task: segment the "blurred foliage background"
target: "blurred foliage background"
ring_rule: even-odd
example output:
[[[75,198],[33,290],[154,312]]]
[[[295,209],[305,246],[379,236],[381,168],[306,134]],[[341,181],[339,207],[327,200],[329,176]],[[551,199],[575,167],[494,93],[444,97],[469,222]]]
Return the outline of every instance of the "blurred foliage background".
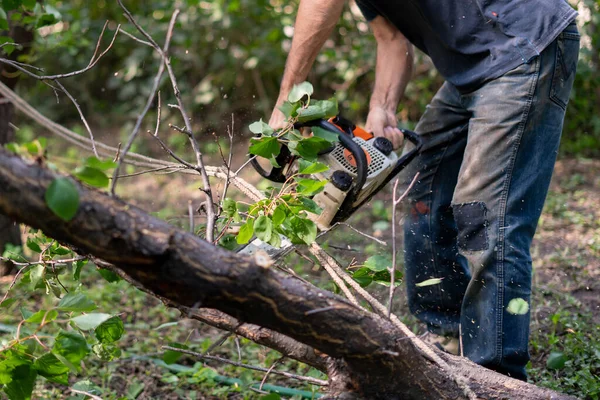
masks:
[[[164,40],[168,22],[175,7],[182,10],[171,45],[172,60],[185,101],[193,112],[193,118],[198,133],[223,132],[234,114],[237,131],[247,132],[247,123],[261,118],[268,119],[276,97],[292,35],[298,1],[268,0],[217,0],[209,1],[187,0],[130,0],[125,2],[140,24],[160,43]],[[150,48],[120,34],[114,47],[92,71],[63,82],[78,100],[86,114],[100,130],[113,131],[117,127],[126,127],[143,106],[159,61]],[[365,121],[370,93],[374,78],[375,43],[366,23],[354,3],[349,3],[333,35],[319,56],[309,80],[314,84],[317,98],[336,97],[344,114],[358,122]],[[109,30],[103,42],[106,46],[118,23],[133,34],[135,29],[126,21],[116,0],[74,0],[64,1],[44,0],[46,11],[55,14],[58,22],[38,29],[33,50],[24,61],[44,68],[46,73],[62,73],[86,67],[104,23],[109,20]],[[600,155],[600,0],[570,0],[571,5],[580,12],[578,21],[583,37],[578,72],[567,115],[561,151],[562,155],[595,157]],[[442,82],[428,58],[418,53],[416,72],[399,109],[400,120],[408,127],[414,126],[425,106]],[[36,107],[56,121],[69,125],[79,124],[79,118],[74,107],[64,98],[58,104],[52,90],[46,85],[28,78],[19,83],[19,92]],[[163,101],[173,102],[170,88],[166,80],[163,85]]]

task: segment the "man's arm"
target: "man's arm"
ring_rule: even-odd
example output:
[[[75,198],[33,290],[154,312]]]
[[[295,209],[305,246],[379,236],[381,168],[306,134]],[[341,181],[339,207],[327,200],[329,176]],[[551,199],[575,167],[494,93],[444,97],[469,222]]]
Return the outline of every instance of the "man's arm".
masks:
[[[377,44],[376,76],[374,89],[370,102],[370,109],[365,128],[378,136],[384,136],[394,143],[394,148],[401,147],[403,136],[397,126],[396,112],[399,102],[412,75],[413,57],[413,48],[409,41],[404,37],[398,29],[382,16],[378,16],[369,23],[375,36]]]
[[[285,117],[277,107],[287,100],[288,95],[294,85],[305,81],[312,66],[321,48],[332,32],[340,17],[345,0],[301,0],[295,24],[291,50],[288,56],[277,102],[269,122],[270,126],[274,128],[282,127]]]

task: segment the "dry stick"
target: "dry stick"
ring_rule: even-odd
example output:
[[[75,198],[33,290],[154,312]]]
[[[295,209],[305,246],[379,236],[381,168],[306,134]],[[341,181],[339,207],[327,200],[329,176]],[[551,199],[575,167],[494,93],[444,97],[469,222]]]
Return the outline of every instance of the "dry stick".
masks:
[[[269,369],[264,368],[241,363],[220,357],[204,355],[200,353],[184,349],[177,348],[169,346],[162,346],[163,349],[174,351],[198,357],[201,359],[212,360],[217,361],[235,366],[268,373]],[[321,386],[328,386],[328,381],[318,379],[310,377],[302,376],[282,371],[272,370],[271,373],[302,381]]]
[[[194,217],[193,204],[192,200],[189,200],[188,203],[188,208],[189,224],[189,228],[191,233],[194,234],[194,228],[195,230],[194,221]]]
[[[311,252],[318,260],[334,281],[349,300],[355,305],[362,310],[366,311],[360,304],[352,292],[348,288],[340,276],[332,267],[335,261],[331,262],[329,259],[333,260],[318,244],[314,243],[309,247]],[[313,251],[316,247],[320,251]]]
[[[416,182],[419,176],[418,171],[408,187],[398,199],[397,196],[397,189],[400,178],[396,179],[393,189],[392,218],[392,265],[390,269],[390,274],[391,278],[390,285],[387,317],[390,318],[393,299],[396,288],[395,284],[396,262],[397,253],[396,248],[396,215],[397,207],[406,197]]]

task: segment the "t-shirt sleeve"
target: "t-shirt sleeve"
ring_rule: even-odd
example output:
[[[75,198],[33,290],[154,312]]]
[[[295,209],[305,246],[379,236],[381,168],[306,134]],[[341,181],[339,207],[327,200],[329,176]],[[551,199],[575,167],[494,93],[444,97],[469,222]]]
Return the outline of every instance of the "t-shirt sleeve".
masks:
[[[364,0],[356,0],[356,3],[367,21],[371,21],[372,20],[379,15],[379,14],[375,8],[368,1]]]

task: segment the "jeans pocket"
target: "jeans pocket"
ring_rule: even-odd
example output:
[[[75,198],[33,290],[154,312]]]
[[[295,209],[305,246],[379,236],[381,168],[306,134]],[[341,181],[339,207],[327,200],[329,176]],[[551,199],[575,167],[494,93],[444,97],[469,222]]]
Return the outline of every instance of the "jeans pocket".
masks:
[[[555,66],[552,79],[550,94],[550,99],[559,106],[564,109],[566,108],[575,77],[579,52],[580,40],[580,36],[576,29],[569,26],[566,30],[561,33],[555,42],[556,47],[555,60]]]

